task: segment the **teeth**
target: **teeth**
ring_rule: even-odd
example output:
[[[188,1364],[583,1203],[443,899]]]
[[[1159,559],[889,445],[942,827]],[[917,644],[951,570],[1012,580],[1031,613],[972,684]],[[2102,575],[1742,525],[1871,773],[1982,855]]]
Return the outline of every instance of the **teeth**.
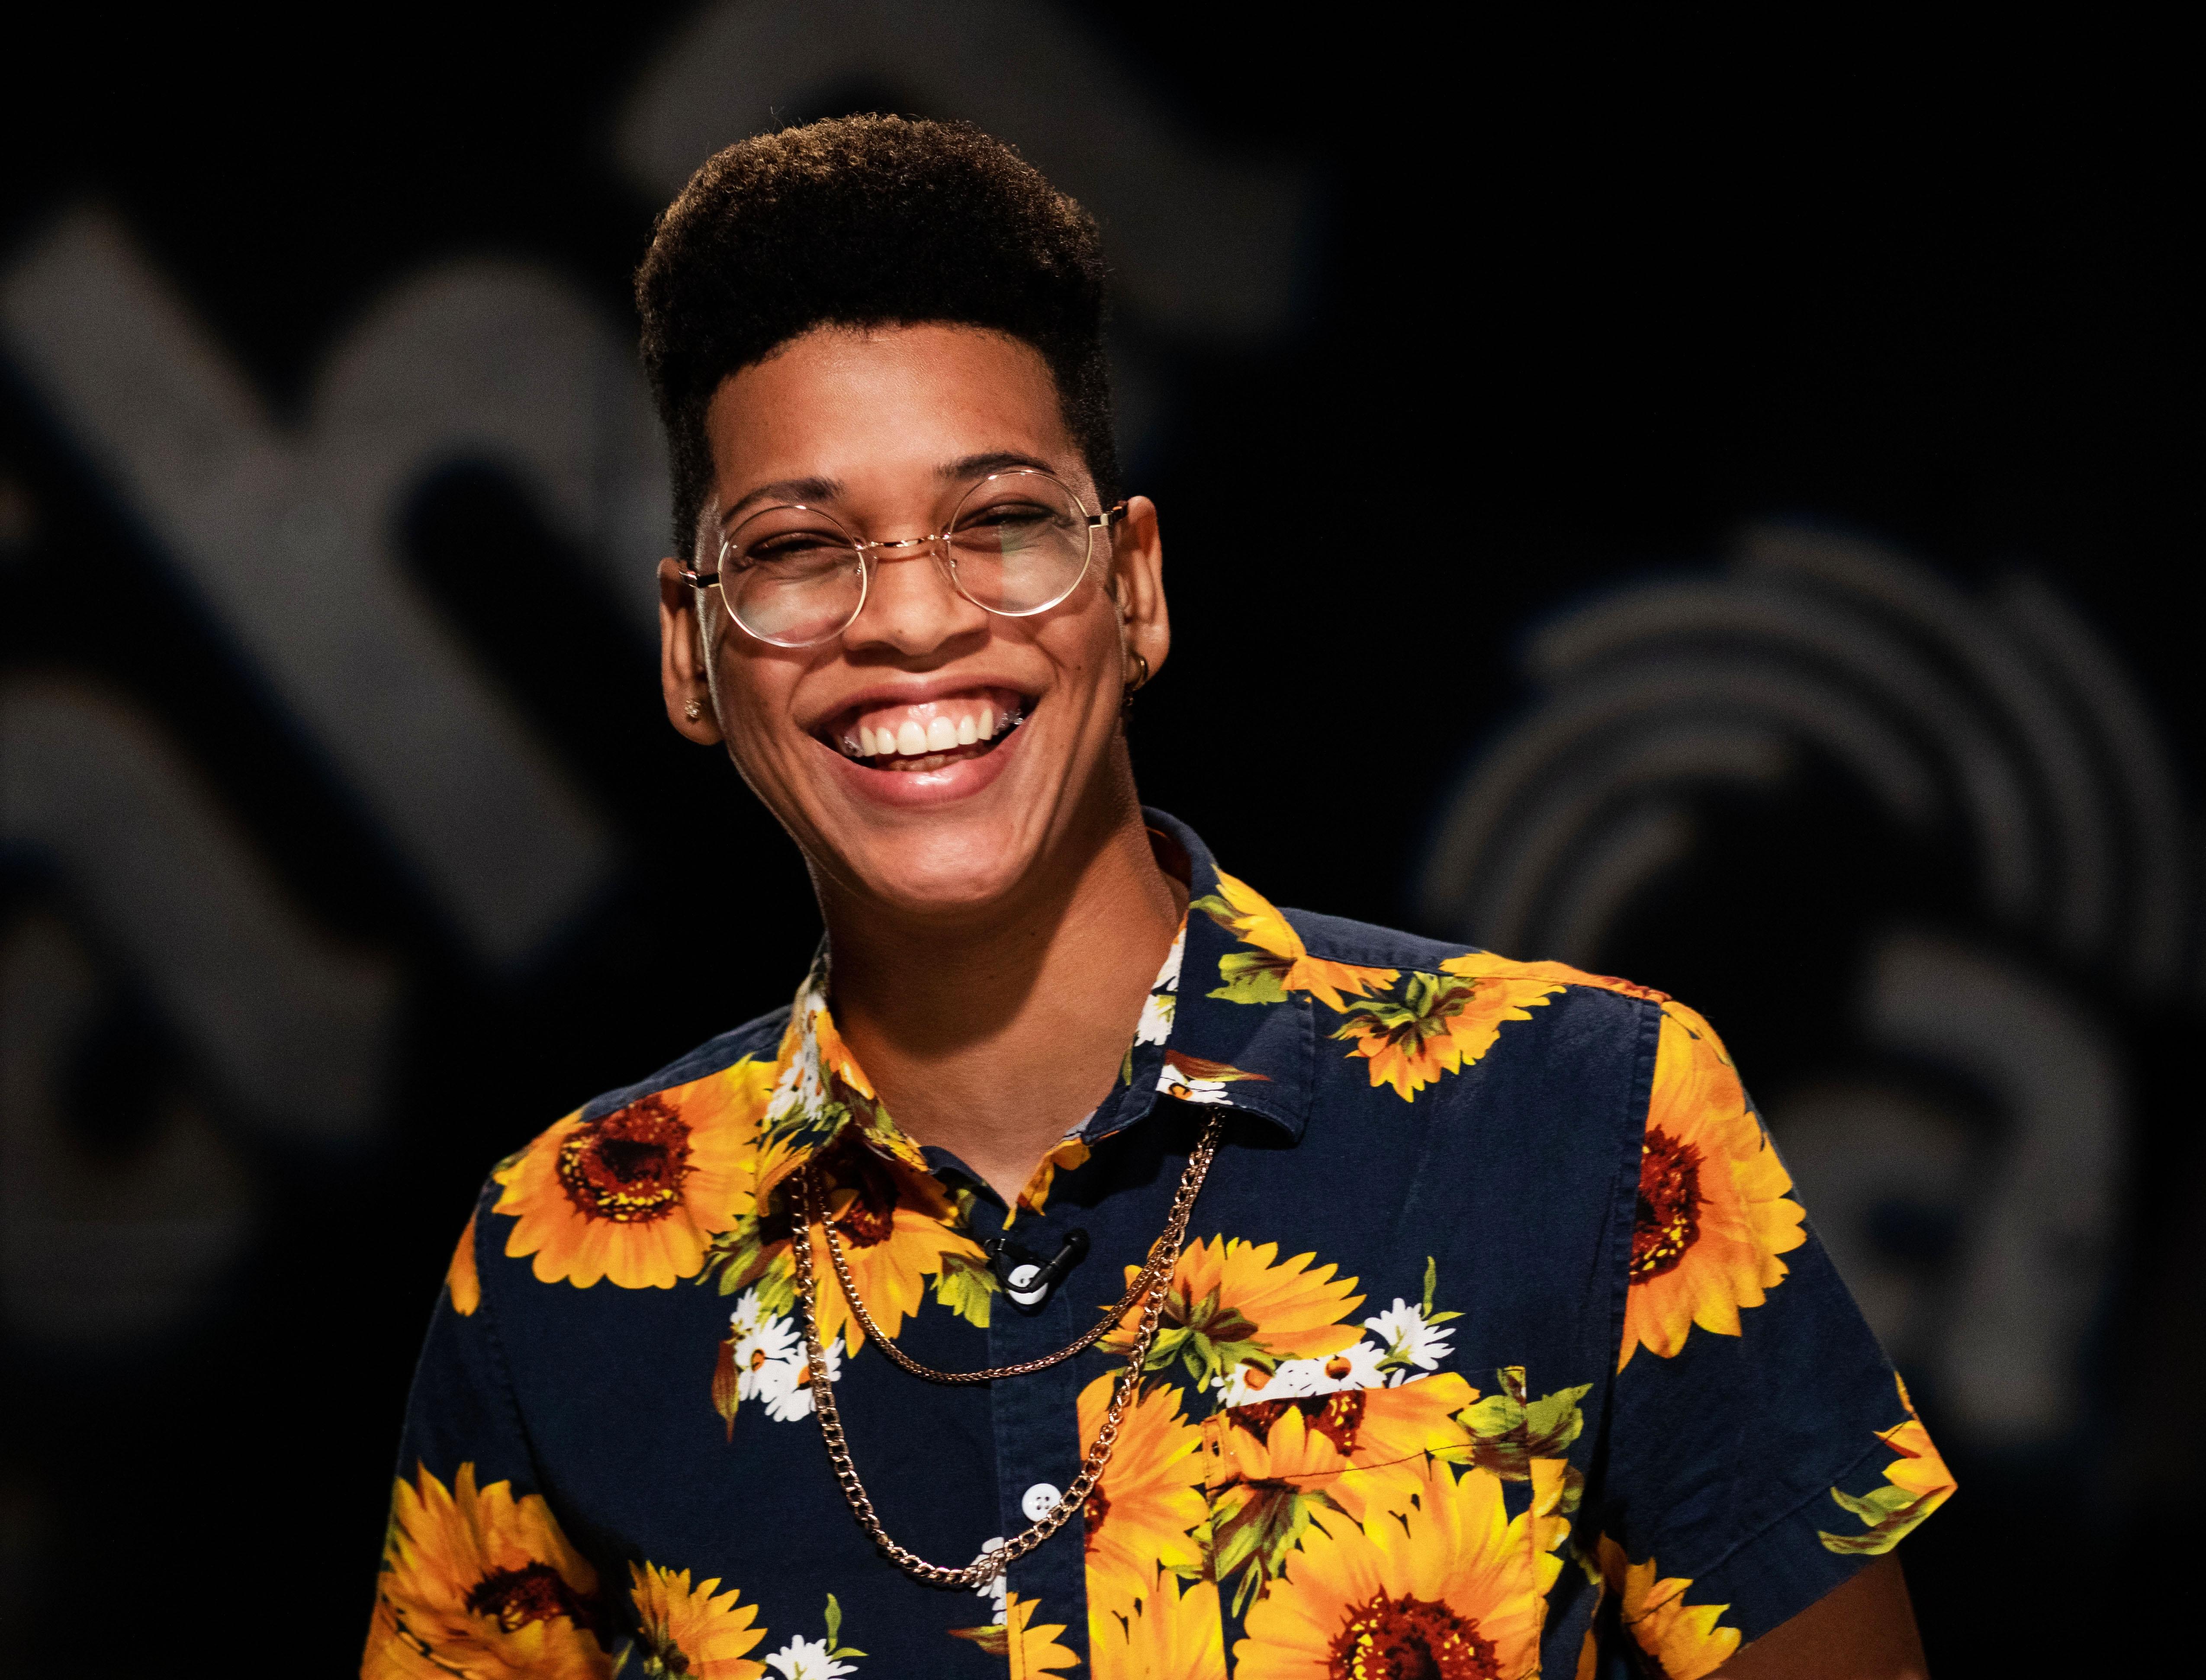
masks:
[[[955,718],[939,712],[923,722],[909,717],[896,725],[859,724],[853,736],[844,736],[844,748],[854,757],[867,759],[923,755],[950,751],[989,741],[1011,730],[1020,719],[1011,711],[999,716],[991,704],[982,703],[977,713],[969,712]]]

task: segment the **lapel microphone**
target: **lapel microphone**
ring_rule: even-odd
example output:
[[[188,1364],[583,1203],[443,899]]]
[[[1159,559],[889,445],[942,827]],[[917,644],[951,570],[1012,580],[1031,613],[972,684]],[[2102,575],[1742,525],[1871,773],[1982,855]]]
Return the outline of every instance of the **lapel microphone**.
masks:
[[[1076,1227],[1066,1233],[1055,1256],[1047,1259],[1006,1238],[981,1239],[981,1243],[1011,1302],[1024,1309],[1040,1306],[1058,1282],[1086,1255],[1091,1242],[1086,1230]]]

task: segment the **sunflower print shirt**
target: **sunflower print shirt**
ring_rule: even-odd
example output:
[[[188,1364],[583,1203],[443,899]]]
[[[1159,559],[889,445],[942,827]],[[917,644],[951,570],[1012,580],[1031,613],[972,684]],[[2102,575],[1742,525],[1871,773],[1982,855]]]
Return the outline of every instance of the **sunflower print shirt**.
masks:
[[[1108,1098],[1053,1148],[1011,1207],[949,1154],[902,1133],[835,1028],[824,953],[786,1010],[735,1029],[641,1084],[593,1100],[497,1166],[457,1246],[412,1394],[362,1673],[370,1677],[684,1677],[714,1680],[1084,1674],[1157,1680],[1706,1674],[1894,1545],[1953,1492],[1953,1482],[1816,1240],[1722,1044],[1691,1009],[1628,983],[1271,906],[1168,816],[1148,814],[1160,859],[1189,885],[1191,905]],[[874,1552],[845,1505],[819,1429],[792,1260],[796,1173],[814,1165],[853,1280],[879,1333],[939,1370],[1007,1366],[1059,1350],[1118,1302],[1160,1230],[1190,1149],[1213,1116],[1224,1129],[1153,1343],[1105,1472],[1077,1516],[975,1592],[920,1585]],[[1019,1534],[1072,1484],[1134,1344],[1134,1314],[1069,1362],[980,1387],[930,1384],[891,1364],[854,1314],[812,1227],[825,1369],[858,1471],[890,1535],[927,1559],[960,1566]],[[1015,1301],[1005,1279],[1064,1251],[1076,1229],[1086,1252],[1040,1301]]]

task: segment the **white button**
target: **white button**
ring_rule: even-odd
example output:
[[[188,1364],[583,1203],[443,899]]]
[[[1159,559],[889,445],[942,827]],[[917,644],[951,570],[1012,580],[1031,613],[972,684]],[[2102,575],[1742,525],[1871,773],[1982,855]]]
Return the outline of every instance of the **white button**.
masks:
[[[1023,1496],[1022,1509],[1023,1514],[1030,1522],[1038,1522],[1048,1516],[1062,1498],[1061,1490],[1051,1484],[1041,1482],[1031,1486]]]

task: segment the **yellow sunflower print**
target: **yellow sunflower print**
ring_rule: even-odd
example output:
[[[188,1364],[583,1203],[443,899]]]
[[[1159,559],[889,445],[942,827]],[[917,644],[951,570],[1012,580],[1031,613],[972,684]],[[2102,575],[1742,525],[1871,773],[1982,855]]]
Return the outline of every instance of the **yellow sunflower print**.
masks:
[[[1818,1533],[1824,1548],[1838,1554],[1880,1555],[1887,1552],[1957,1491],[1957,1484],[1915,1412],[1904,1383],[1895,1373],[1899,1398],[1906,1415],[1901,1423],[1877,1433],[1877,1438],[1898,1456],[1884,1470],[1885,1485],[1858,1499],[1833,1486],[1830,1491],[1833,1500],[1862,1521],[1867,1532],[1850,1534]]]
[[[1215,1495],[1237,1482],[1252,1486],[1285,1485],[1306,1492],[1325,1491],[1360,1522],[1373,1510],[1399,1510],[1405,1504],[1386,1503],[1382,1490],[1393,1486],[1404,1502],[1417,1488],[1416,1460],[1425,1453],[1468,1449],[1472,1437],[1456,1415],[1476,1401],[1479,1393],[1458,1373],[1441,1373],[1392,1388],[1342,1390],[1329,1394],[1244,1404],[1205,1423],[1202,1433],[1208,1458],[1206,1484]]]
[[[1559,986],[1582,986],[1661,1004],[1671,1001],[1668,993],[1619,978],[1593,974],[1555,961],[1515,961],[1485,951],[1473,951],[1442,963],[1444,972],[1464,976],[1497,976],[1552,981]]]
[[[1358,996],[1386,988],[1396,979],[1396,970],[1340,963],[1309,956],[1301,938],[1279,910],[1248,885],[1219,870],[1217,875],[1219,894],[1194,900],[1189,909],[1203,911],[1252,950],[1229,952],[1219,961],[1219,975],[1225,983],[1210,995],[1243,1003],[1278,1003],[1294,992],[1307,992],[1338,1012],[1344,1008],[1344,995]]]
[[[646,1097],[593,1121],[574,1115],[549,1129],[494,1177],[504,1190],[493,1211],[516,1216],[504,1250],[510,1258],[532,1256],[538,1280],[587,1288],[605,1278],[622,1288],[666,1288],[701,1270],[712,1237],[749,1212],[757,1126],[772,1078],[772,1066],[747,1059],[705,1079]]]
[[[1203,1433],[1182,1418],[1180,1391],[1169,1384],[1148,1387],[1124,1412],[1113,1457],[1084,1506],[1087,1579],[1092,1629],[1100,1617],[1126,1614],[1159,1591],[1159,1569],[1200,1570],[1203,1552],[1189,1534],[1205,1521]],[[1104,1419],[1117,1375],[1108,1373],[1094,1379],[1078,1397],[1078,1423],[1083,1453],[1092,1446]]]
[[[986,1272],[987,1254],[958,1228],[953,1210],[932,1175],[907,1173],[877,1153],[856,1132],[845,1132],[818,1156],[827,1186],[825,1214],[833,1224],[860,1296],[883,1333],[893,1337],[924,1302],[933,1278],[953,1255],[969,1272]],[[849,1354],[856,1353],[866,1337],[833,1267],[822,1230],[811,1230],[820,1329],[823,1345],[841,1334]]]
[[[645,1680],[665,1680],[665,1677],[685,1677],[687,1680],[759,1680],[766,1671],[765,1662],[748,1659],[745,1654],[765,1639],[766,1629],[756,1625],[757,1606],[738,1606],[739,1591],[715,1596],[720,1580],[710,1579],[692,1588],[689,1571],[673,1572],[654,1564],[630,1563],[631,1596],[639,1617],[638,1652]]]
[[[1091,1153],[1086,1142],[1076,1137],[1067,1137],[1053,1146],[1037,1165],[1014,1205],[1005,1212],[1004,1229],[1010,1230],[1022,1210],[1040,1215],[1046,1208],[1055,1176],[1059,1171],[1071,1172],[1085,1164]]]
[[[1078,1655],[1055,1638],[1065,1629],[1063,1623],[1034,1623],[1034,1618],[1040,1606],[1037,1600],[1023,1599],[1014,1592],[1007,1597],[1005,1623],[984,1627],[951,1630],[951,1636],[969,1641],[989,1653],[1007,1659],[1011,1680],[1026,1680],[1080,1665]]]
[[[458,1673],[486,1680],[605,1680],[613,1673],[612,1659],[596,1637],[603,1624],[595,1570],[565,1540],[540,1495],[514,1498],[510,1481],[478,1490],[473,1463],[462,1464],[451,1489],[421,1466],[415,1484],[396,1480],[375,1609],[362,1667],[363,1680],[445,1680]]]
[[[471,1214],[456,1245],[445,1276],[452,1308],[462,1316],[471,1316],[480,1306],[480,1285],[475,1251],[477,1214]]]
[[[1604,1534],[1600,1540],[1599,1553],[1606,1589],[1620,1596],[1620,1623],[1643,1654],[1642,1666],[1660,1680],[1701,1680],[1734,1654],[1742,1644],[1739,1631],[1719,1625],[1726,1605],[1686,1606],[1684,1596],[1692,1584],[1690,1579],[1660,1576],[1654,1558],[1631,1565],[1620,1546]],[[1579,1680],[1589,1680],[1597,1655],[1589,1630],[1580,1657]]]
[[[1212,1576],[1233,1587],[1237,1611],[1268,1580],[1278,1577],[1309,1524],[1323,1510],[1338,1509],[1356,1522],[1408,1510],[1422,1487],[1426,1454],[1467,1452],[1470,1433],[1455,1414],[1475,1401],[1477,1392],[1455,1373],[1444,1373],[1389,1389],[1344,1390],[1324,1395],[1246,1403],[1204,1421],[1201,1432],[1207,1463]]]
[[[1219,1589],[1213,1582],[1198,1582],[1182,1593],[1169,1576],[1161,1580],[1138,1612],[1126,1617],[1104,1615],[1091,1605],[1090,1664],[1094,1680],[1225,1680]]]
[[[1219,1236],[1190,1243],[1179,1256],[1148,1366],[1158,1370],[1182,1360],[1200,1386],[1213,1385],[1245,1359],[1267,1366],[1282,1359],[1325,1357],[1349,1348],[1362,1337],[1360,1326],[1341,1322],[1363,1302],[1353,1278],[1335,1280],[1333,1263],[1310,1270],[1315,1254],[1307,1253],[1278,1262],[1278,1243],[1258,1244]],[[1107,1352],[1130,1349],[1138,1326],[1138,1308],[1132,1308],[1100,1344]],[[1140,1268],[1128,1266],[1124,1276],[1130,1285]]]
[[[1242,1680],[1333,1680],[1339,1676],[1427,1674],[1461,1680],[1518,1680],[1536,1672],[1542,1608],[1526,1518],[1510,1522],[1499,1479],[1475,1469],[1457,1480],[1444,1463],[1428,1459],[1418,1467],[1416,1494],[1404,1516],[1381,1515],[1359,1525],[1338,1511],[1315,1514],[1280,1579],[1248,1610],[1245,1637],[1236,1645],[1236,1674]]]
[[[1565,990],[1560,982],[1509,974],[1464,974],[1455,971],[1459,959],[1451,959],[1438,974],[1412,973],[1398,995],[1355,1003],[1333,1037],[1352,1040],[1351,1054],[1368,1059],[1371,1086],[1390,1085],[1404,1101],[1441,1076],[1476,1063],[1492,1047],[1505,1022],[1530,1020],[1529,1007],[1542,1004]]]
[[[869,1100],[878,1100],[878,1095],[836,1027],[830,1010],[823,1004],[814,1010],[812,1017],[812,1028],[823,1069]]]
[[[801,1165],[813,1149],[825,1147],[842,1130],[855,1132],[878,1153],[923,1175],[931,1170],[922,1151],[893,1121],[842,1035],[825,1000],[825,973],[816,968],[801,989],[772,1070],[762,1154],[755,1176],[755,1200],[764,1207],[787,1175]]]
[[[1789,1197],[1791,1181],[1749,1105],[1733,1066],[1711,1029],[1690,1010],[1672,1002],[1664,1005],[1642,1164],[1619,1371],[1642,1346],[1666,1359],[1681,1352],[1692,1326],[1724,1336],[1740,1334],[1740,1308],[1759,1306],[1789,1271],[1779,1256],[1804,1242],[1803,1207]]]

